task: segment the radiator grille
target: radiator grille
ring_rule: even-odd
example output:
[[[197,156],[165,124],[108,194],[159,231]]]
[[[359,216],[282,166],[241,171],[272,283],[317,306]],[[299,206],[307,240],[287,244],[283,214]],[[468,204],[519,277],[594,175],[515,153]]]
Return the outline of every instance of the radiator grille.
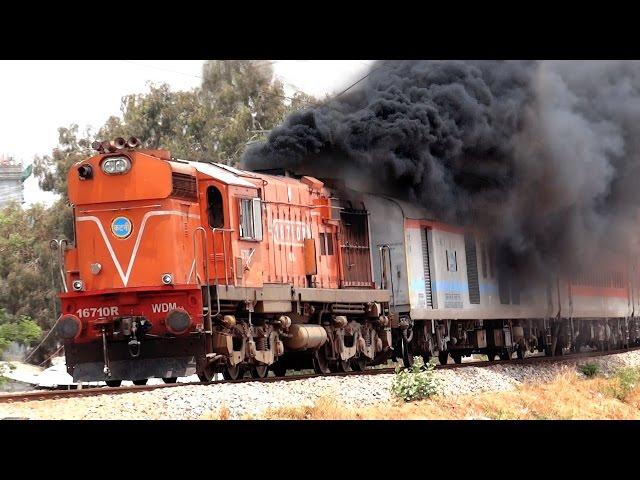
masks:
[[[196,179],[191,175],[173,172],[172,175],[173,190],[170,196],[194,201],[197,201],[197,192]]]

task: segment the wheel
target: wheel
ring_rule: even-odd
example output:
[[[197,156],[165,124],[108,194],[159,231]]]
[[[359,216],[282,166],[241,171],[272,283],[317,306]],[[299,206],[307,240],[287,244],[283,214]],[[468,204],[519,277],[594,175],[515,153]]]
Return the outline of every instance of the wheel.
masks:
[[[507,350],[503,350],[499,355],[500,360],[506,361],[511,359],[511,353]]]
[[[344,373],[351,372],[352,368],[349,360],[339,360],[336,365],[336,371],[339,372]]]
[[[575,353],[580,353],[581,351],[581,349],[585,342],[583,340],[581,335],[578,335],[575,340],[573,348]]]
[[[324,349],[320,349],[314,353],[312,358],[314,371],[318,374],[328,374],[332,372],[329,367],[329,363],[326,356]]]
[[[518,359],[524,359],[525,353],[525,348],[522,346],[520,344],[516,350],[516,355]]]
[[[448,362],[448,355],[449,357],[448,351],[439,351],[438,356],[439,363],[442,365],[446,365]]]
[[[411,368],[414,363],[414,356],[411,350],[411,346],[407,339],[403,335],[401,338],[402,358],[405,368]]]
[[[250,373],[252,378],[266,378],[268,375],[269,370],[269,366],[267,365],[257,365],[252,367],[251,366]]]
[[[177,382],[177,377],[163,377],[162,380],[167,384],[173,384]]]
[[[284,366],[276,362],[272,366],[271,364],[271,369],[276,377],[282,377],[286,376],[287,368]]]
[[[422,354],[422,358],[425,366],[426,365],[430,362],[431,357],[429,353],[424,353]]]
[[[544,352],[548,357],[547,350],[548,352],[546,341],[546,337],[543,333],[538,337],[537,348],[538,352]]]
[[[138,380],[133,380],[133,384],[139,386],[148,384],[147,383],[147,379],[140,379]]]
[[[496,355],[494,351],[487,351],[486,354],[488,361],[492,362],[496,359],[495,358]]]
[[[201,382],[210,382],[215,380],[217,376],[217,372],[216,371],[213,367],[212,365],[207,365],[204,370],[204,371],[197,373],[198,376]]]
[[[244,375],[244,370],[239,364],[234,366],[229,365],[225,366],[222,373],[224,378],[227,380],[236,380],[242,378]]]
[[[122,381],[120,380],[108,380],[104,382],[106,383],[108,387],[118,387],[120,386]]]
[[[462,362],[462,354],[453,354],[451,355],[453,359],[455,364],[461,364]]]
[[[360,356],[352,358],[351,361],[351,366],[353,370],[358,371],[365,371],[367,367],[367,359],[364,355],[360,355]]]

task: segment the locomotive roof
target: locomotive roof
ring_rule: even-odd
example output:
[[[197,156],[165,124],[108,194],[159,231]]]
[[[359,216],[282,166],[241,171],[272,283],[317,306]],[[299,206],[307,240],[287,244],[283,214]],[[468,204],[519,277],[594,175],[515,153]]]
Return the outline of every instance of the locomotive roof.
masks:
[[[176,161],[190,166],[199,172],[226,184],[254,188],[257,186],[246,179],[254,179],[269,180],[294,185],[303,186],[303,182],[298,178],[293,178],[285,176],[275,175],[238,169],[228,165],[219,163],[212,163],[198,162],[176,159]],[[174,164],[174,170],[178,165]]]
[[[247,177],[250,172],[242,172],[226,165],[211,163],[196,162],[188,161],[188,164],[194,168],[199,172],[209,176],[226,184],[255,188],[255,185],[244,179],[240,175]]]

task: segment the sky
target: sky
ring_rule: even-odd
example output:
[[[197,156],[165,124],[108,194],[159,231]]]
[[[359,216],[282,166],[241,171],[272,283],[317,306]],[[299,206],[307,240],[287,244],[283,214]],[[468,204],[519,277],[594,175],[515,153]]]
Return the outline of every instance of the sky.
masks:
[[[4,61],[0,62],[0,156],[7,155],[23,162],[25,166],[32,163],[34,155],[49,154],[57,144],[58,137],[57,128],[75,123],[82,129],[91,126],[95,132],[111,115],[120,115],[121,98],[126,95],[148,91],[147,82],[168,83],[172,90],[187,90],[197,87],[201,80],[202,60],[159,60],[33,61]],[[372,60],[275,60],[273,64],[275,76],[284,84],[287,95],[299,90],[318,97],[338,92],[365,75]],[[25,183],[25,206],[38,202],[51,203],[55,197],[50,193],[41,191],[32,175]]]

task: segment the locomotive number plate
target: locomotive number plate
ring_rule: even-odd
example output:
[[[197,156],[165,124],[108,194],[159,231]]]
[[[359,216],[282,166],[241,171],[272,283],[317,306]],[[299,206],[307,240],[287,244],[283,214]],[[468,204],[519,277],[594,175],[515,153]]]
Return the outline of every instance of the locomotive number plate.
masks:
[[[112,306],[110,307],[90,307],[86,308],[78,309],[76,313],[79,318],[91,318],[98,317],[115,316],[119,315],[117,306]]]

